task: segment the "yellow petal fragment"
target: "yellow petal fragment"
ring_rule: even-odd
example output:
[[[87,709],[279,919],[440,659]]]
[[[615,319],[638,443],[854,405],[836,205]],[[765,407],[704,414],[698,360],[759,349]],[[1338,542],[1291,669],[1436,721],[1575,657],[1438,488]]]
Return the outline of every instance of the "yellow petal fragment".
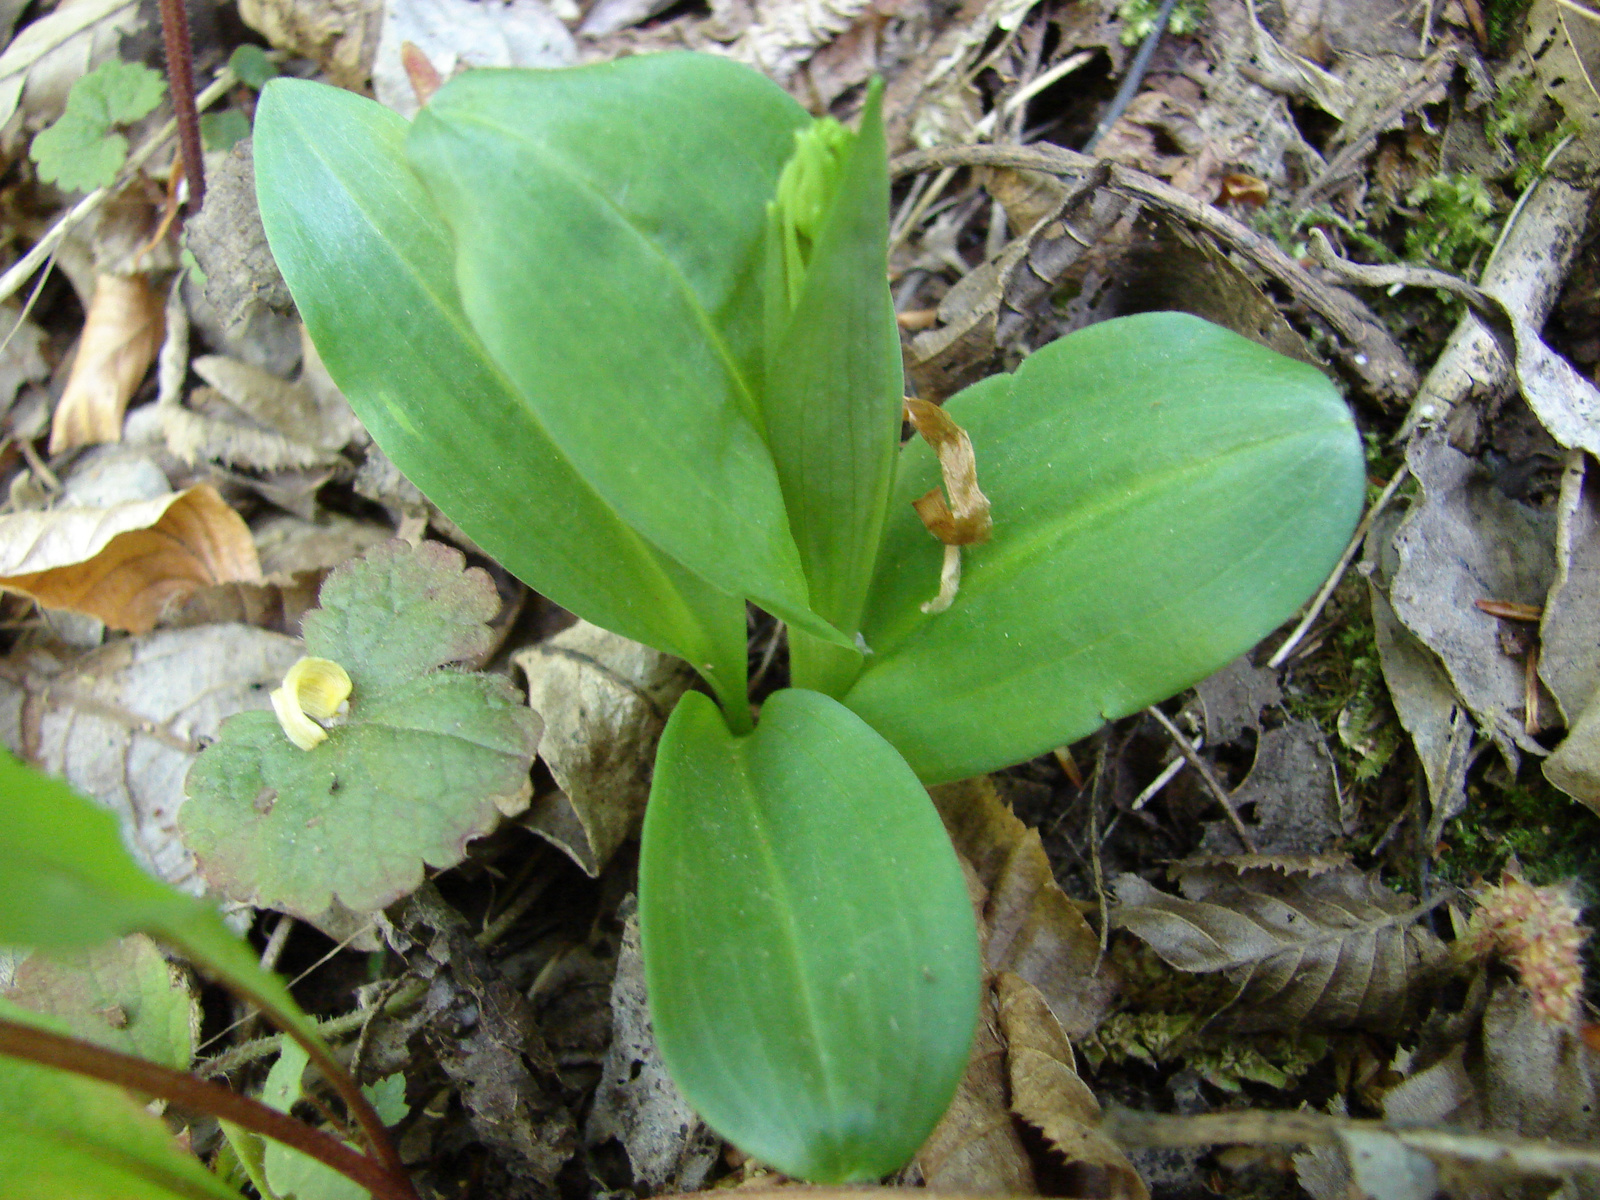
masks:
[[[270,692],[270,698],[281,727],[290,741],[302,750],[309,751],[326,739],[328,733],[311,718],[327,719],[335,715],[351,694],[352,683],[345,669],[336,662],[323,658],[308,656],[298,660],[287,672],[282,686]]]

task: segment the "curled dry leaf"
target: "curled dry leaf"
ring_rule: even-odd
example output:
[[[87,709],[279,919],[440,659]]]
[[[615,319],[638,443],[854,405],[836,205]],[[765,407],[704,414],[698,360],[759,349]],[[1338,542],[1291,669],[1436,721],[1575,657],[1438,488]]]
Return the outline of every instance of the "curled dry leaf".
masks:
[[[370,74],[383,20],[384,4],[375,0],[245,0],[239,6],[240,17],[274,46],[316,61],[334,84],[347,88],[362,88]]]
[[[1072,1047],[1039,991],[1014,973],[1002,972],[995,979],[999,1023],[1005,1039],[1012,1112],[1041,1132],[1050,1148],[1060,1155],[1070,1176],[1083,1184],[1073,1194],[1088,1200],[1148,1200],[1149,1192],[1120,1148],[1100,1131],[1101,1109],[1092,1092],[1077,1074]]]
[[[1001,1039],[996,996],[989,986],[981,990],[979,1017],[966,1069],[945,1114],[913,1159],[912,1166],[930,1192],[1027,1195],[1039,1192],[1030,1156],[1010,1111],[1004,1045]],[[968,888],[981,925],[986,890],[969,862],[963,860]]]
[[[637,917],[630,914],[625,924],[611,991],[612,1035],[584,1133],[585,1145],[598,1146],[613,1138],[620,1142],[629,1160],[635,1184],[655,1194],[665,1191],[691,1192],[703,1186],[720,1153],[720,1142],[700,1120],[669,1077],[657,1046],[648,1010]]]
[[[49,449],[52,454],[80,446],[120,440],[126,406],[155,357],[162,340],[163,304],[142,275],[125,276],[99,274],[69,378],[53,419]]]
[[[1189,972],[1224,972],[1237,991],[1220,1019],[1242,1031],[1294,1030],[1303,1027],[1401,1029],[1419,994],[1442,964],[1447,953],[1437,937],[1417,920],[1432,906],[1417,906],[1409,897],[1389,891],[1375,877],[1345,868],[1316,875],[1282,876],[1271,870],[1208,870],[1187,871],[1183,879],[1184,898],[1163,893],[1135,875],[1122,875],[1115,883],[1119,904],[1108,915],[1113,926],[1133,932],[1171,966]]]
[[[544,721],[537,753],[549,768],[562,793],[538,797],[523,821],[564,851],[588,874],[597,877],[616,849],[635,829],[648,800],[655,748],[673,706],[692,681],[692,671],[682,661],[580,620],[575,626],[512,656],[527,677],[529,705]]]
[[[1448,444],[1445,434],[1436,432],[1412,440],[1406,457],[1423,490],[1423,498],[1412,509],[1393,539],[1398,563],[1388,598],[1398,619],[1441,659],[1457,692],[1482,729],[1514,761],[1518,748],[1541,756],[1545,751],[1526,730],[1527,677],[1524,663],[1501,652],[1498,620],[1476,609],[1474,601],[1483,598],[1542,605],[1555,573],[1552,522],[1541,512],[1503,495],[1488,471]]]
[[[930,793],[958,851],[972,866],[981,889],[980,927],[985,970],[1015,972],[1041,991],[1068,1036],[1079,1038],[1092,1032],[1109,1010],[1119,984],[1100,954],[1099,938],[1078,907],[1056,884],[1037,832],[1025,826],[1002,802],[988,777],[935,787]]]
[[[912,502],[921,521],[946,547],[938,594],[921,608],[929,614],[948,610],[960,585],[960,546],[986,542],[992,530],[990,502],[978,486],[975,455],[968,434],[938,406],[920,399],[907,398],[904,403],[905,417],[934,450],[938,459],[948,502],[937,486]]]
[[[261,581],[260,569],[250,532],[243,520],[210,485],[200,484],[176,494],[104,508],[30,512],[0,517],[0,588],[21,593],[45,607],[89,614],[113,628],[139,633],[151,631],[165,610],[201,588],[220,583]]]

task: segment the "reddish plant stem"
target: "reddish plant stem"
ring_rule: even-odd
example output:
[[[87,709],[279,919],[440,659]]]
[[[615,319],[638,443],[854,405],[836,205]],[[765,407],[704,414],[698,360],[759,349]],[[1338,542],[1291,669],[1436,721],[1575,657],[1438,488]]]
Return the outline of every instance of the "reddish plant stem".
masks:
[[[178,129],[183,171],[189,182],[191,211],[199,211],[205,192],[203,153],[195,97],[193,60],[188,19],[183,0],[159,0],[168,82]]]
[[[259,1102],[182,1072],[87,1042],[0,1018],[0,1054],[111,1083],[208,1113],[289,1146],[321,1162],[370,1191],[376,1200],[415,1200],[416,1194],[406,1177],[397,1177],[381,1163],[352,1149],[336,1139]]]

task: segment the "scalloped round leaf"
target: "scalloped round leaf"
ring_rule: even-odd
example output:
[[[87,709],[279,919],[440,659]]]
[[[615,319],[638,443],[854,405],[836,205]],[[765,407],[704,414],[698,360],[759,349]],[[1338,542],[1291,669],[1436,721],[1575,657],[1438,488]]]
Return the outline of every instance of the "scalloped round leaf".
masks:
[[[481,568],[466,569],[463,553],[435,541],[413,545],[396,538],[373,548],[365,556],[334,571],[322,586],[318,609],[306,615],[302,627],[309,654],[335,661],[345,668],[355,685],[352,707],[359,703],[364,689],[379,691],[421,676],[444,664],[471,659],[487,651],[494,644],[486,623],[496,615],[501,602],[490,577]]]
[[[943,547],[924,529],[911,504],[941,479],[934,454],[916,441],[905,448],[863,633],[872,653],[844,702],[899,749],[926,783],[971,777],[1032,757],[1187,688],[1248,649],[1294,613],[1324,578],[1349,539],[1362,505],[1365,477],[1360,442],[1347,407],[1323,373],[1191,315],[1153,313],[1110,320],[1070,334],[1030,356],[1014,374],[991,377],[950,399],[944,410],[972,437],[979,484],[992,503],[993,537],[963,550],[960,589],[948,611],[931,613],[922,607],[939,589]]]
[[[369,913],[401,898],[422,883],[424,864],[443,869],[462,861],[468,841],[489,832],[504,813],[521,811],[529,792],[529,770],[539,734],[539,721],[505,680],[486,675],[441,671],[353,699],[349,719],[309,752],[294,746],[271,713],[244,713],[225,724],[218,741],[201,755],[187,778],[188,800],[179,812],[179,826],[207,881],[235,899],[312,918],[327,912],[335,895],[350,910]]]
[[[252,712],[228,721],[189,773],[178,826],[209,884],[238,899],[314,918],[326,912],[336,896],[351,911],[373,912],[413,890],[423,879],[423,863],[442,868],[460,862],[467,842],[490,831],[501,816],[525,808],[530,790],[528,775],[542,724],[509,683],[501,677],[438,669],[441,664],[482,653],[492,643],[485,622],[497,612],[499,599],[485,571],[464,567],[464,555],[440,544],[391,541],[333,573],[322,588],[322,607],[304,618],[308,652],[343,666],[354,682],[346,716],[329,721],[328,738],[307,751],[293,743],[274,714]]]

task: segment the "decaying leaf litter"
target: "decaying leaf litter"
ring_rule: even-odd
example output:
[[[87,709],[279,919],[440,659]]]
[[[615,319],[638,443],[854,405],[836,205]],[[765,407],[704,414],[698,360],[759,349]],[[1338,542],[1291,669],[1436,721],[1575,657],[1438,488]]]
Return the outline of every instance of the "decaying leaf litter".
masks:
[[[370,444],[304,339],[255,217],[247,130],[256,88],[273,71],[326,78],[414,112],[421,56],[440,78],[466,66],[556,66],[660,49],[704,49],[759,66],[813,111],[851,117],[871,76],[882,75],[896,176],[892,280],[914,392],[934,402],[1072,329],[1130,311],[1188,310],[1331,371],[1368,434],[1371,493],[1363,540],[1298,625],[1169,705],[993,779],[942,789],[936,801],[967,864],[993,990],[958,1102],[898,1183],[1061,1196],[1312,1195],[1585,1195],[1600,1168],[1579,914],[1600,870],[1600,653],[1594,633],[1597,264],[1585,234],[1600,150],[1600,19],[1571,0],[1408,7],[1379,0],[1177,5],[1121,115],[1106,119],[1157,6],[1084,2],[718,4],[686,11],[653,2],[263,0],[195,12],[195,61],[209,130],[206,206],[181,220],[167,105],[141,108],[142,78],[117,91],[73,86],[109,62],[158,64],[156,30],[135,5],[85,0],[33,13],[0,57],[0,145],[10,162],[3,387],[8,508],[0,523],[10,646],[0,669],[6,743],[116,811],[139,858],[164,878],[217,895],[351,1052],[363,1082],[388,1081],[403,1157],[439,1195],[641,1194],[774,1178],[710,1135],[671,1089],[649,1037],[631,906],[631,848],[655,737],[690,678],[680,664],[563,615],[479,554]],[[340,651],[376,678],[376,707],[418,686],[472,693],[495,729],[474,789],[411,778],[408,804],[378,775],[293,844],[271,832],[318,791],[274,776],[263,742],[245,828],[207,815],[214,783],[188,769],[228,716],[247,711],[272,734],[270,694],[296,660],[341,637],[341,607],[378,594],[433,650],[389,642]],[[303,1084],[247,1017],[196,1016],[193,980],[133,942],[96,960],[26,961],[0,979],[89,1036],[166,1036],[151,1053],[290,1103]],[[752,669],[767,689],[784,673],[782,639],[765,620],[752,628]],[[383,760],[385,717],[353,705]],[[327,1187],[280,1162],[284,1189]],[[453,816],[420,803],[449,789]]]

